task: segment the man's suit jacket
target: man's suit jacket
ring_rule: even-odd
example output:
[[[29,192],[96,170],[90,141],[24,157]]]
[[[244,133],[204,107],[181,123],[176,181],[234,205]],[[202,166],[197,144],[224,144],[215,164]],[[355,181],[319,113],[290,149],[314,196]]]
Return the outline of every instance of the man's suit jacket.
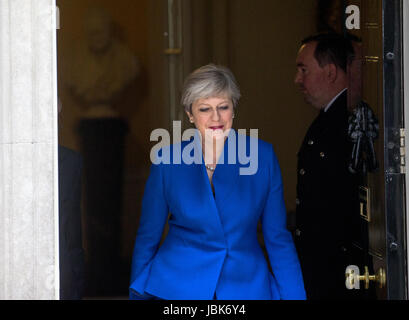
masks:
[[[347,136],[349,114],[347,110],[347,92],[345,91],[336,99],[327,112],[321,111],[308,130],[302,144],[298,154],[297,199],[295,241],[302,267],[307,295],[312,298],[325,298],[338,297],[339,292],[345,292],[345,277],[344,272],[347,265],[353,261],[349,261],[350,254],[353,250],[352,243],[357,238],[360,228],[358,188],[358,182],[357,177],[349,172],[348,165],[352,150],[352,145]]]
[[[84,285],[84,257],[82,245],[81,216],[80,200],[81,198],[81,183],[82,159],[79,154],[65,147],[59,146],[59,233],[60,269],[60,299],[67,300],[81,299]]]
[[[300,267],[291,235],[286,228],[286,211],[284,205],[281,175],[279,165],[271,145],[258,139],[258,169],[255,175],[239,175],[240,164],[229,164],[227,158],[229,142],[238,140],[235,131],[231,130],[220,159],[213,176],[214,197],[204,164],[153,164],[146,184],[142,207],[142,213],[134,247],[130,288],[130,299],[143,298],[147,293],[163,299],[213,299],[214,295],[219,299],[304,299],[305,295]],[[265,243],[274,276],[270,272],[257,238],[257,223],[261,218]],[[168,216],[170,212],[168,235],[159,249],[158,248],[164,226]],[[248,152],[250,138],[245,137]],[[182,142],[182,150],[190,144]]]

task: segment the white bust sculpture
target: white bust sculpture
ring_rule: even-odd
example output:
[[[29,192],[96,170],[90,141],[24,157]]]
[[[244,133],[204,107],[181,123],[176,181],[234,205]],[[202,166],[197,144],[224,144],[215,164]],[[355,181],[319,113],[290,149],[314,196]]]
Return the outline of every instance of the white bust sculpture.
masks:
[[[81,100],[81,104],[86,107],[85,118],[107,118],[118,117],[118,112],[111,106],[123,91],[139,73],[139,64],[137,59],[128,48],[114,35],[112,19],[106,12],[100,9],[91,9],[86,17],[84,26],[85,32],[85,43],[80,43],[78,48],[74,53],[67,74],[67,84],[70,91],[76,98]]]

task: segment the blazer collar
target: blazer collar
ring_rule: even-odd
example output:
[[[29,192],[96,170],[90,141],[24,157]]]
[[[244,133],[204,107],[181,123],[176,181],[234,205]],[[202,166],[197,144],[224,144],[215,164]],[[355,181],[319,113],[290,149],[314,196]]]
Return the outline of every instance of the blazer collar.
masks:
[[[334,118],[338,117],[340,113],[344,113],[347,109],[347,90],[344,90],[333,102],[328,110],[325,113],[322,109],[320,112],[320,117],[322,114],[322,117],[327,118]]]
[[[239,175],[238,152],[238,141],[237,132],[233,129],[231,129],[224,143],[223,150],[219,158],[214,173],[213,171],[212,182],[215,192],[215,196],[213,196],[212,188],[207,173],[203,156],[201,140],[198,130],[195,132],[193,144],[194,142],[196,144],[195,149],[200,150],[201,156],[201,164],[197,165],[197,166],[200,171],[201,181],[207,185],[208,196],[215,200],[218,208],[222,203],[234,189]]]
[[[238,141],[237,132],[233,129],[231,129],[224,143],[223,150],[218,160],[217,165],[212,177],[212,181],[215,192],[215,201],[219,209],[221,207],[224,201],[232,192],[235,189],[239,175],[238,152]],[[206,170],[204,163],[203,165],[205,172]],[[207,178],[207,172],[206,175]]]
[[[336,100],[332,104],[331,106],[325,113],[322,109],[319,114],[313,122],[310,127],[309,132],[316,134],[323,134],[323,132],[333,128],[334,124],[338,123],[348,116],[347,105],[347,89],[342,94],[338,96]]]

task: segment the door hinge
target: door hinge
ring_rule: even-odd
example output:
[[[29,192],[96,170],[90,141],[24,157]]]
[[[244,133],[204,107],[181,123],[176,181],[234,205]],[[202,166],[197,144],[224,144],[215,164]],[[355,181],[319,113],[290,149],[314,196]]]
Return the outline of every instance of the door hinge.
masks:
[[[386,179],[387,183],[389,180],[391,175],[398,174],[406,174],[406,140],[405,135],[406,131],[405,128],[390,128],[386,130],[386,137],[385,141],[386,145],[385,152],[385,167],[387,176]]]
[[[406,173],[406,160],[405,153],[406,155],[405,148],[406,150],[405,143],[405,128],[400,128],[400,173]]]
[[[56,6],[56,12],[55,10],[56,16],[56,29],[59,30],[60,28],[60,10],[58,6]]]

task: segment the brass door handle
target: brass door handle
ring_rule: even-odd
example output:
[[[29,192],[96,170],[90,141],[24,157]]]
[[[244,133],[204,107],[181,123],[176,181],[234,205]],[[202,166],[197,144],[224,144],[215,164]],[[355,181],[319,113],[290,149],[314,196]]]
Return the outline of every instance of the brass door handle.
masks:
[[[164,53],[167,55],[180,55],[182,53],[182,49],[180,48],[168,48],[164,50]]]
[[[370,275],[369,270],[367,266],[365,266],[365,273],[362,275],[360,275],[359,269],[356,265],[351,265],[346,268],[345,272],[346,280],[345,284],[348,289],[360,289],[360,281],[364,281],[365,289],[369,289],[369,285],[371,281],[377,282],[379,288],[385,287],[386,281],[386,277],[385,270],[380,267],[376,275]]]

